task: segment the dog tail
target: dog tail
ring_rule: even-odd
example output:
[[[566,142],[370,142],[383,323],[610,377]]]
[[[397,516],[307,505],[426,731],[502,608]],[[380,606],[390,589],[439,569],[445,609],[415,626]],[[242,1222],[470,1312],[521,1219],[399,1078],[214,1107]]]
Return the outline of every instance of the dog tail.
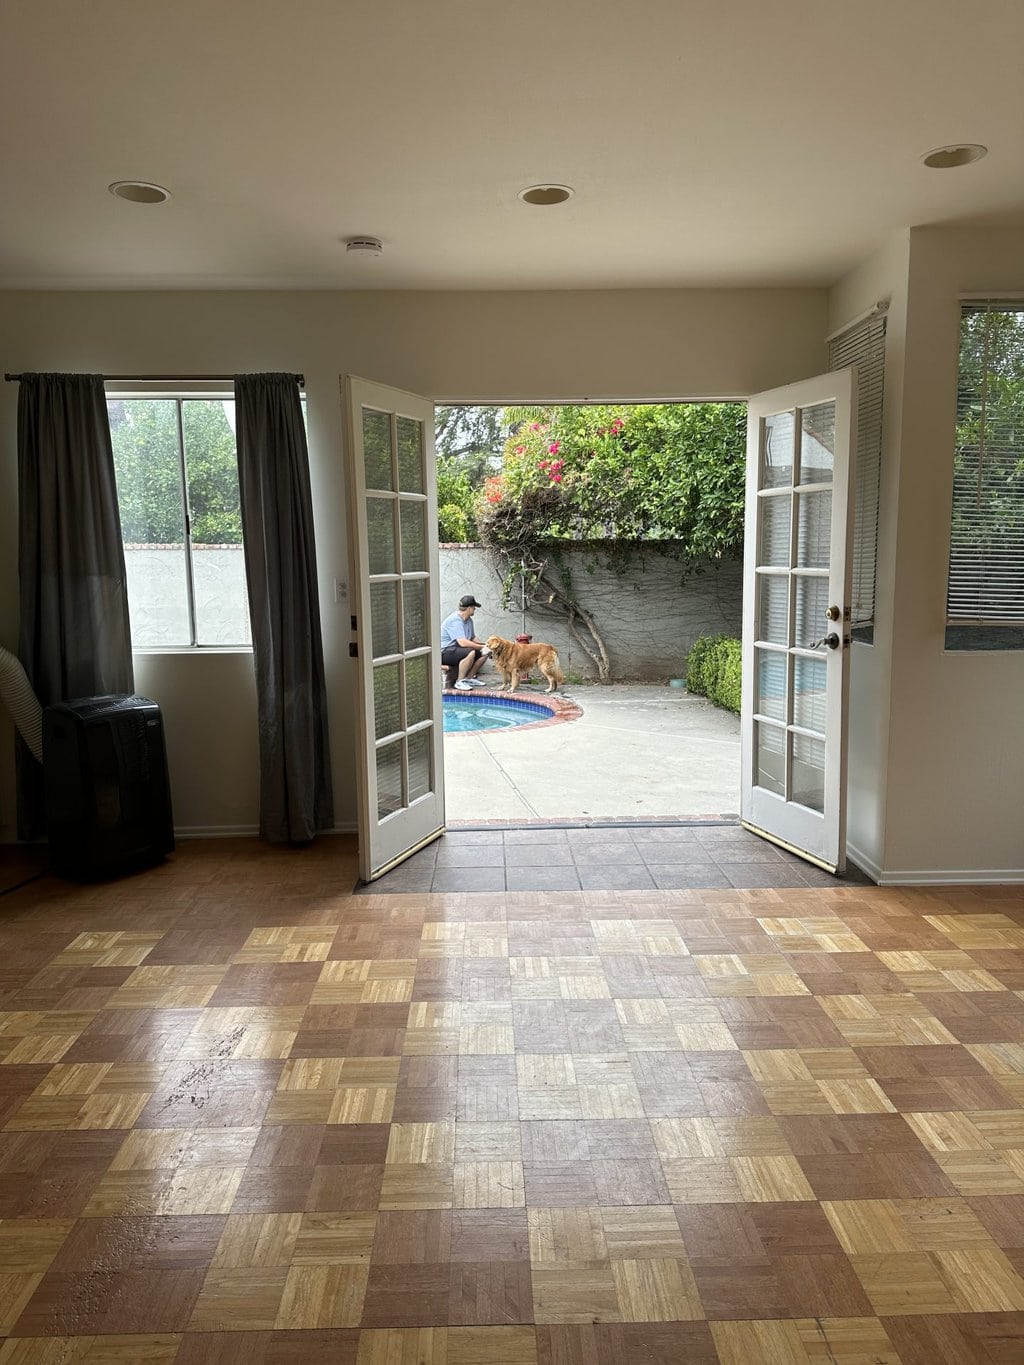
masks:
[[[556,679],[556,687],[561,688],[564,682],[564,673],[561,667],[557,652],[552,663],[552,671]]]

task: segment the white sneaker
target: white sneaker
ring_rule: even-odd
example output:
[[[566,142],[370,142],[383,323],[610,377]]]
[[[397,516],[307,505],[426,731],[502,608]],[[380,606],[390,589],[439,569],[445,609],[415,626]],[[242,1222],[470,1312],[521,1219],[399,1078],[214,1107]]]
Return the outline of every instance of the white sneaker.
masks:
[[[471,678],[466,680],[471,687],[486,687],[489,685],[486,681],[476,678]]]
[[[472,686],[471,682],[463,679],[455,681],[454,688],[456,690],[471,690]]]

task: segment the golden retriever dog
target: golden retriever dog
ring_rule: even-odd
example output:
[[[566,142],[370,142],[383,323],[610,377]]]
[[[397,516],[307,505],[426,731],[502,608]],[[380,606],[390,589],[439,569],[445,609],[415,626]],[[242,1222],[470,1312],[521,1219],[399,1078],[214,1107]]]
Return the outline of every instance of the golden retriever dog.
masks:
[[[522,644],[497,636],[491,636],[486,641],[493,661],[502,674],[504,684],[510,692],[516,690],[521,676],[528,676],[531,668],[537,667],[549,681],[548,692],[554,692],[565,680],[555,648],[547,643]]]

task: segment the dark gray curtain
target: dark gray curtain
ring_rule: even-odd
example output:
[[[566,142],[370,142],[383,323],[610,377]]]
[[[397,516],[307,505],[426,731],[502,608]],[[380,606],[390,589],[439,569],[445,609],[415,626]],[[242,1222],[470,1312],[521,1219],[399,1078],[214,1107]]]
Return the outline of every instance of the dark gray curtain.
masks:
[[[125,566],[110,434],[102,375],[23,374],[20,383],[18,413],[19,506],[20,658],[42,704],[101,694],[134,692],[134,683]],[[43,833],[41,769],[19,745],[21,788],[19,831],[23,839]]]
[[[296,375],[259,374],[234,377],[243,538],[257,687],[261,782],[260,803],[260,835],[270,842],[304,842],[334,824],[325,683],[307,447]]]

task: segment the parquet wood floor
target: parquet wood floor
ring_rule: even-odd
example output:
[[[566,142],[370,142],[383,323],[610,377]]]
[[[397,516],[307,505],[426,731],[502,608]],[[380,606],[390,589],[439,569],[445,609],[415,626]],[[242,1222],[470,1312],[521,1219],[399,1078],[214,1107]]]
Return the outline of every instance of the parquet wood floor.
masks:
[[[1024,896],[1019,889],[833,887],[355,895],[353,841],[338,837],[299,852],[226,841],[186,845],[163,867],[109,884],[79,887],[47,877],[0,899],[0,1365],[135,1362],[268,1365],[321,1360],[356,1365],[649,1365],[718,1361],[725,1365],[929,1365],[1024,1361]]]

